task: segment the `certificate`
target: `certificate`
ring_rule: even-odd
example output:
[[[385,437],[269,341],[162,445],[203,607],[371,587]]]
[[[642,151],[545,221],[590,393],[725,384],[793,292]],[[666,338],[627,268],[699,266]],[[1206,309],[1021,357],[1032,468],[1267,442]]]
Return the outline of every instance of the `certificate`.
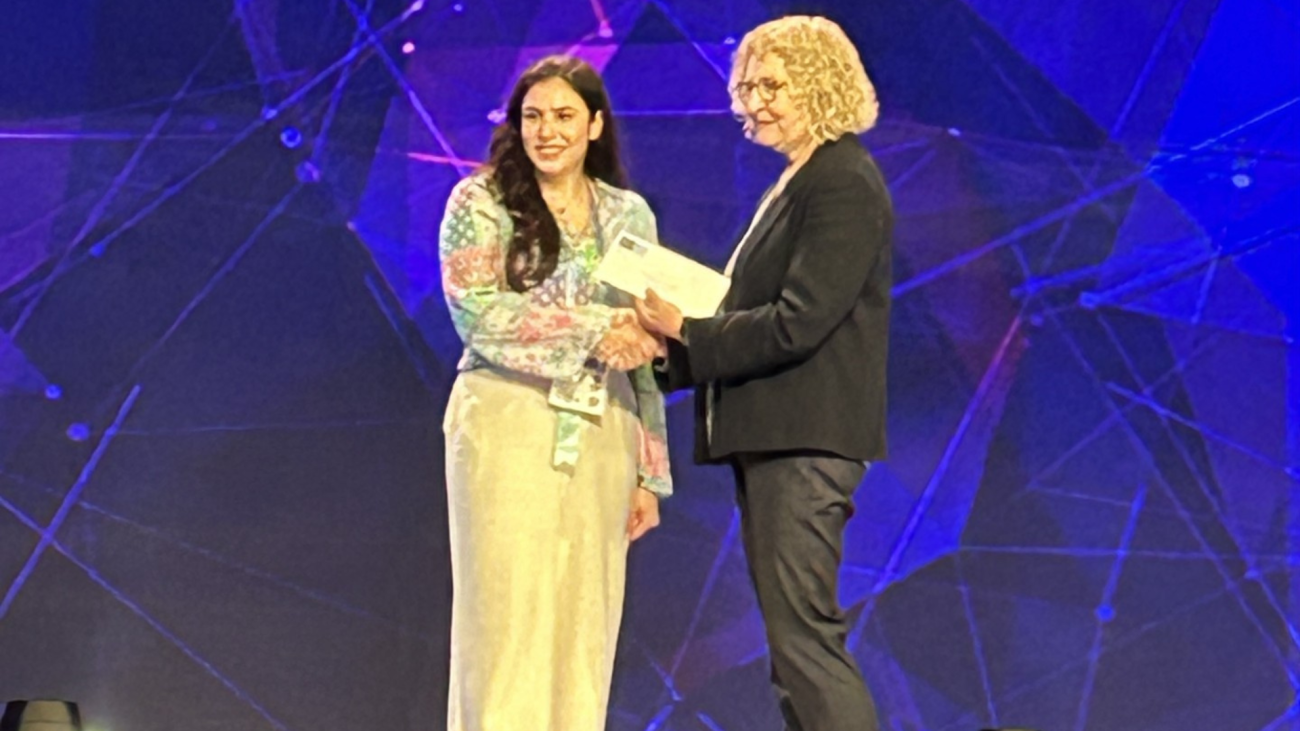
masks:
[[[653,289],[660,297],[678,307],[685,317],[706,318],[715,315],[730,286],[730,278],[679,253],[624,232],[620,235],[606,253],[594,273],[596,279],[622,291],[643,299],[647,289]]]

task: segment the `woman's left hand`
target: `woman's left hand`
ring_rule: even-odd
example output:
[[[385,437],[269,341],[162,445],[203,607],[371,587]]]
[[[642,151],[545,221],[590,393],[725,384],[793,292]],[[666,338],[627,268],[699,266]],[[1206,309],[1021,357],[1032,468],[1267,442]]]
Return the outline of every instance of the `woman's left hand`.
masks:
[[[659,511],[659,497],[643,487],[639,487],[634,490],[627,530],[630,541],[634,542],[659,525],[660,520]]]
[[[636,298],[634,302],[634,307],[641,325],[649,333],[680,341],[682,336],[683,316],[679,308],[667,301],[661,298],[652,290],[647,290],[645,299]]]

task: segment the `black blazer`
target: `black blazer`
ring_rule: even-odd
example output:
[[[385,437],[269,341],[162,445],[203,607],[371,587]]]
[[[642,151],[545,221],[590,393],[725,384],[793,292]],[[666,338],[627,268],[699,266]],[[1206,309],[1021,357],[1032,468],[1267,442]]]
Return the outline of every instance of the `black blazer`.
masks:
[[[717,462],[737,453],[815,449],[853,459],[873,461],[886,458],[886,370],[892,279],[892,204],[882,174],[855,135],[847,135],[819,147],[758,221],[733,271],[732,283],[719,315],[705,319],[687,319],[682,327],[685,344],[670,341],[667,363],[658,376],[665,391],[696,386],[696,461]],[[713,383],[712,437],[706,433],[704,384]]]

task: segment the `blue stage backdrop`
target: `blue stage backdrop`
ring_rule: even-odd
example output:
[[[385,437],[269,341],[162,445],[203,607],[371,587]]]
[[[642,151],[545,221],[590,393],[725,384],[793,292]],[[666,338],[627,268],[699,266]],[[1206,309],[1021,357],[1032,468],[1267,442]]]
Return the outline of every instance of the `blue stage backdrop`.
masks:
[[[852,619],[852,642],[891,731],[961,731],[1010,726],[1053,731],[1277,731],[1300,729],[1300,346],[1300,11],[1293,0],[849,0],[808,4],[754,0],[281,0],[20,0],[3,5],[0,48],[0,698],[60,697],[78,701],[96,731],[443,729],[450,589],[440,423],[459,348],[440,293],[435,233],[449,188],[480,160],[514,74],[538,56],[564,50],[592,60],[609,82],[634,184],[652,202],[665,243],[718,266],[781,161],[744,141],[728,110],[725,75],[737,38],[755,24],[792,11],[827,13],[848,30],[878,86],[884,118],[864,139],[885,169],[898,210],[889,461],[875,465],[858,492],[840,593]],[[690,465],[689,397],[670,404],[676,497],[665,505],[664,525],[632,550],[630,586],[609,731],[776,731],[781,722],[766,682],[766,649],[741,554],[729,472]]]

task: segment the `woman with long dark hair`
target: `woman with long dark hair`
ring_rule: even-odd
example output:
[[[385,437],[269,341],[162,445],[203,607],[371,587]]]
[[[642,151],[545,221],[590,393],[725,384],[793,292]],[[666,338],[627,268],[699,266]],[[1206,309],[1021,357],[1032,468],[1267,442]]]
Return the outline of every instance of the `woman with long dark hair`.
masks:
[[[623,231],[656,242],[655,217],[641,196],[624,189],[613,118],[601,78],[588,64],[572,57],[554,56],[540,60],[521,75],[492,139],[488,164],[455,186],[441,225],[440,246],[444,293],[465,350],[444,421],[454,589],[448,731],[603,731],[622,607],[628,544],[658,524],[658,498],[670,494],[663,402],[649,365],[659,343],[639,326],[629,299],[596,281],[591,275],[605,248]]]

